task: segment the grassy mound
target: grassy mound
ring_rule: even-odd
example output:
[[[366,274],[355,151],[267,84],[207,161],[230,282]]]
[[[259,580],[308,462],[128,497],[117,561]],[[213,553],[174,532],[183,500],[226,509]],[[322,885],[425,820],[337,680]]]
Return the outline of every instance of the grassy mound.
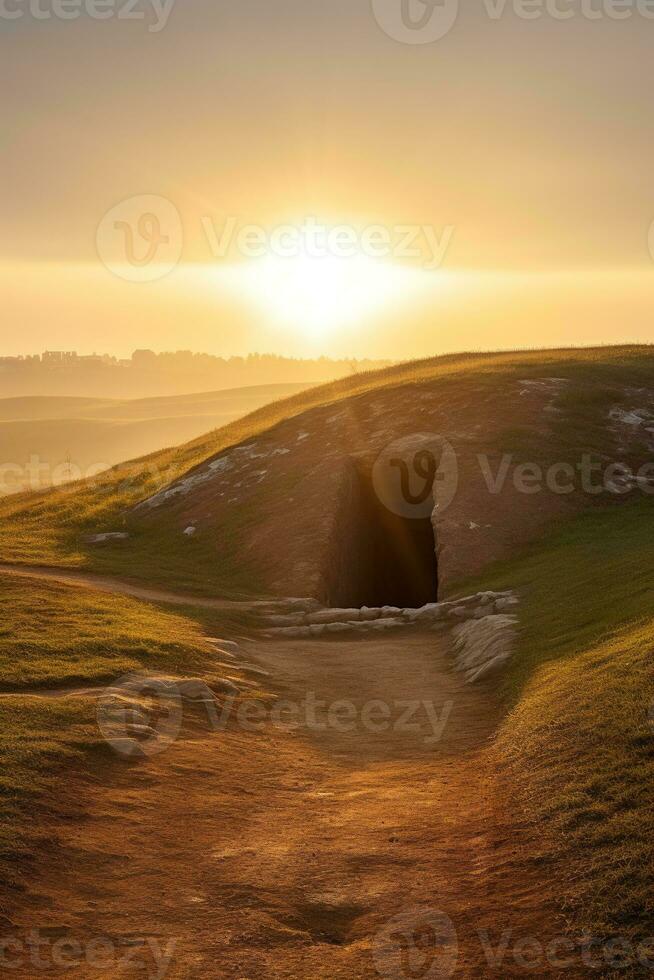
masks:
[[[140,580],[171,584],[198,592],[238,596],[262,592],[255,570],[244,567],[239,557],[240,545],[249,530],[257,526],[265,500],[252,514],[247,507],[236,507],[217,530],[215,541],[183,539],[178,532],[168,538],[161,528],[130,527],[131,542],[95,548],[85,542],[87,535],[106,530],[120,530],[127,526],[132,507],[225,449],[253,439],[282,422],[318,407],[330,405],[369,392],[408,388],[425,383],[442,382],[444,399],[461,380],[473,378],[488,387],[504,378],[525,378],[549,375],[621,386],[654,383],[654,352],[646,346],[579,350],[455,355],[404,364],[323,385],[269,405],[185,445],[121,465],[92,480],[43,493],[23,494],[0,501],[0,561],[82,567]],[[530,453],[535,437],[527,432]]]
[[[556,877],[562,903],[575,927],[587,928],[595,937],[617,936],[640,940],[654,935],[654,625],[654,501],[644,499],[624,507],[583,515],[517,560],[492,570],[483,580],[484,587],[516,587],[522,596],[520,646],[504,683],[504,694],[513,706],[500,729],[495,749],[500,762],[513,774],[519,806],[532,825],[542,857]]]

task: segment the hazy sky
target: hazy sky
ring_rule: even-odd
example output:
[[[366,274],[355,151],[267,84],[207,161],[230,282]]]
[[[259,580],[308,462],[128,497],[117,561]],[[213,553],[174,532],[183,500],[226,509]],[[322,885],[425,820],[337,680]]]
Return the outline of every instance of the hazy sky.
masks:
[[[510,346],[519,322],[527,344],[654,338],[648,229],[654,217],[652,95],[654,88],[654,6],[621,4],[632,16],[620,20],[607,0],[543,0],[540,19],[525,19],[510,0],[499,17],[488,14],[500,0],[466,2],[448,34],[430,44],[407,44],[383,31],[378,18],[395,24],[401,0],[176,0],[167,14],[150,0],[129,0],[144,19],[35,19],[57,9],[58,0],[0,0],[0,79],[4,95],[2,113],[0,280],[8,313],[1,348],[7,352],[55,347],[126,350],[138,345],[244,351],[258,347],[395,356],[468,346]],[[360,231],[368,226],[430,225],[437,237],[450,229],[443,270],[467,270],[466,287],[444,293],[442,276],[433,273],[418,307],[363,314],[355,328],[303,332],[297,318],[285,325],[215,281],[206,289],[184,275],[184,263],[221,264],[211,251],[202,220],[220,230],[229,216],[240,226],[302,222],[308,215],[328,224],[347,223]],[[104,215],[120,201],[140,195],[164,197],[180,215],[183,231],[182,268],[157,283],[118,282],[98,259],[95,235]],[[505,279],[492,291],[478,272],[539,273],[512,293]],[[562,286],[558,273],[584,270],[576,284]],[[412,16],[430,15],[422,0],[410,0]],[[559,20],[555,8],[573,15]],[[452,305],[452,293],[467,301]]]

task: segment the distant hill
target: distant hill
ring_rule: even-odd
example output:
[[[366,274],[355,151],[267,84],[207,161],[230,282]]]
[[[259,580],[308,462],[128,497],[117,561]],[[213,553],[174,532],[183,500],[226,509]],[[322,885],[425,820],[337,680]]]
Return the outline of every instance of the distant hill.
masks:
[[[130,400],[48,396],[21,397],[0,399],[0,495],[36,489],[92,475],[117,463],[189,441],[213,429],[218,428],[264,405],[307,389],[307,384],[272,384],[187,395]]]
[[[335,359],[324,357],[302,359],[269,354],[224,357],[189,351],[155,353],[149,350],[136,350],[129,359],[120,359],[111,355],[81,355],[74,351],[47,351],[40,355],[0,356],[0,394],[7,398],[54,396],[85,399],[119,399],[152,398],[266,385],[318,384],[387,366],[391,362],[379,360]]]

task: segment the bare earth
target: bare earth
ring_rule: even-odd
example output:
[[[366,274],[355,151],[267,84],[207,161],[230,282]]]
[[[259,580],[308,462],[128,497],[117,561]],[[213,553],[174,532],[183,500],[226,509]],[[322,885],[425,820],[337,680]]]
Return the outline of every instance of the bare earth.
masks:
[[[98,592],[128,596],[149,602],[157,602],[191,606],[202,608],[227,609],[239,609],[243,604],[235,600],[194,596],[190,594],[137,585],[115,578],[81,570],[47,566],[0,563],[0,575],[22,578],[33,578],[66,584]]]
[[[494,949],[504,930],[513,930],[511,942],[535,936],[543,944],[562,930],[549,904],[546,872],[529,863],[527,845],[486,758],[485,750],[499,717],[489,690],[467,687],[451,670],[444,640],[432,633],[345,641],[243,642],[243,657],[269,670],[268,690],[292,703],[350,701],[355,707],[332,707],[332,724],[324,727],[325,709],[317,705],[314,724],[293,729],[267,718],[261,731],[245,731],[233,718],[225,730],[215,731],[196,714],[180,739],[163,753],[139,762],[120,762],[106,778],[83,788],[85,817],[47,828],[55,844],[12,918],[19,931],[37,927],[50,936],[88,942],[105,936],[116,945],[120,959],[108,972],[82,963],[65,974],[76,977],[262,978],[489,977],[548,975],[547,969],[527,970],[508,954],[495,969],[487,960],[479,931],[487,930]],[[374,698],[390,706],[384,726],[379,707],[360,712]],[[402,702],[419,703],[410,720]],[[12,976],[35,976],[33,966]],[[278,705],[284,724],[291,710]]]

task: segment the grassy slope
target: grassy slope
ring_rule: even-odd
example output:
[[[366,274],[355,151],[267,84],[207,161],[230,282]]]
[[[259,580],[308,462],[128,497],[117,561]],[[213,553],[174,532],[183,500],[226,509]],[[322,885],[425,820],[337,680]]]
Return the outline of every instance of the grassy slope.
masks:
[[[520,647],[504,683],[504,693],[512,708],[501,727],[496,745],[497,758],[513,773],[519,805],[533,826],[545,860],[553,863],[563,905],[575,926],[589,928],[594,935],[654,935],[654,722],[648,719],[654,698],[654,500],[642,498],[631,505],[583,515],[533,547],[522,558],[493,568],[478,584],[491,588],[516,587],[522,596]]]
[[[606,383],[654,384],[654,349],[629,347],[562,351],[454,355],[401,365],[375,372],[361,374],[310,390],[271,404],[183,446],[120,466],[92,481],[41,494],[23,494],[0,502],[0,561],[39,563],[84,567],[139,579],[169,583],[192,590],[235,595],[259,590],[249,570],[228,562],[222,564],[208,542],[180,540],[179,534],[163,545],[160,527],[156,532],[141,531],[129,549],[119,545],[96,549],[84,546],[83,535],[100,530],[117,530],[123,525],[126,512],[136,503],[220,451],[253,438],[283,420],[318,406],[326,405],[363,392],[433,380],[455,385],[459,377],[478,377],[487,383],[504,374],[522,377],[547,375],[592,376]],[[234,525],[220,529],[237,543],[244,523],[257,517],[234,511]]]
[[[16,696],[0,698],[0,878],[7,883],[20,877],[20,857],[30,855],[34,845],[34,813],[62,812],[66,794],[51,794],[62,772],[97,766],[105,774],[112,757],[100,738],[95,718],[95,706],[92,698],[46,698],[20,695],[38,688],[103,683],[135,670],[158,670],[183,675],[204,674],[211,671],[211,657],[199,626],[190,619],[130,599],[76,590],[67,586],[31,581],[0,580],[0,598],[4,615],[0,632],[0,691],[18,692]]]

